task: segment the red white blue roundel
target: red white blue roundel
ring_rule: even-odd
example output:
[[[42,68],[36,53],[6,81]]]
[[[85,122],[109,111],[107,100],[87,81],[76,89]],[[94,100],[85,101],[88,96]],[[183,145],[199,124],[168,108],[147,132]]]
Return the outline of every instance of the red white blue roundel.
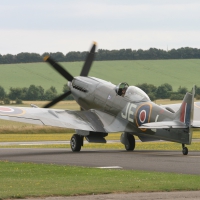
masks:
[[[0,115],[20,115],[24,113],[24,111],[22,109],[13,107],[12,108],[10,107],[0,106]]]
[[[138,126],[140,126],[145,123],[148,123],[150,118],[151,110],[151,106],[149,104],[145,104],[141,106],[140,106],[137,111],[136,114],[136,122]]]
[[[144,109],[140,111],[138,118],[141,123],[144,123],[146,119],[146,109],[145,111]]]

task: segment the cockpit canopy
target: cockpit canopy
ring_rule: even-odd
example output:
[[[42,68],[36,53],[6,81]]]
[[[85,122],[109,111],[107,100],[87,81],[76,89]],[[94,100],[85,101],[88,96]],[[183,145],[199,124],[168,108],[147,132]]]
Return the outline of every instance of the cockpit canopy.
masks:
[[[150,101],[150,99],[146,93],[142,90],[139,88],[135,86],[129,86],[128,89],[127,89],[124,97],[128,98],[129,99],[134,102],[145,102]]]
[[[146,93],[142,90],[139,88],[135,86],[129,86],[126,82],[122,82],[124,83],[121,83],[117,85],[115,91],[116,89],[116,93],[120,96],[122,96],[134,102],[145,102],[150,101],[150,99]]]

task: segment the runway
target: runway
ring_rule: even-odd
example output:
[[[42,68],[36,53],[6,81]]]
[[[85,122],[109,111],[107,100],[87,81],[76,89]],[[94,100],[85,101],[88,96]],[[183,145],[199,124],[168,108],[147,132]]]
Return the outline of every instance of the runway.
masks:
[[[101,168],[111,168],[129,170],[140,170],[162,172],[169,172],[187,174],[200,174],[200,152],[196,152],[190,151],[187,156],[183,156],[181,151],[146,151],[138,150],[131,152],[127,152],[124,150],[92,150],[84,149],[80,152],[76,153],[72,152],[71,149],[59,149],[27,148],[0,148],[0,160],[20,162],[47,163],[63,165],[70,165],[90,167]]]

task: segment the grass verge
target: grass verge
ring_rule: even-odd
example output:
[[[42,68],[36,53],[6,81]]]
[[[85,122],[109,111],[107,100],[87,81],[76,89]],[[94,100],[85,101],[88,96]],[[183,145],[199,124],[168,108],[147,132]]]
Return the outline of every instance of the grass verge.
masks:
[[[9,142],[14,141],[12,142],[25,141],[58,141],[58,140],[62,141],[70,140],[74,132],[69,132],[65,133],[61,132],[52,132],[50,133],[36,133],[32,134],[28,133],[9,133],[3,134],[5,133],[0,133],[0,142]],[[121,133],[110,133],[106,138],[106,140],[120,140]],[[197,131],[193,133],[193,138],[195,139],[199,139],[200,137],[200,132],[198,131]],[[137,140],[139,139],[136,135],[135,138]]]
[[[137,143],[136,146],[135,150],[155,150],[178,151],[182,151],[182,149],[181,144],[170,142],[150,142],[146,143]],[[84,147],[83,145],[82,150],[87,149],[108,149],[125,150],[125,148],[123,144],[119,143],[110,143],[106,144],[94,143],[90,143],[88,144],[84,144]],[[68,144],[52,144],[50,145],[24,145],[0,146],[0,148],[70,148],[70,145]],[[200,151],[200,142],[195,142],[191,144],[193,145],[188,146],[189,151]]]
[[[0,161],[0,176],[1,180],[0,185],[0,195],[1,199],[10,198],[16,198],[54,196],[60,196],[79,195],[108,193],[125,192],[142,192],[165,191],[190,190],[200,190],[200,175],[187,175],[171,173],[165,173],[151,172],[127,170],[113,170],[89,168],[66,166],[51,165],[43,164],[21,163],[6,162]]]
[[[74,132],[65,133],[61,132],[60,133],[56,132],[54,133],[36,133],[32,134],[22,133],[8,133],[4,134],[0,133],[0,142],[9,142],[14,141],[12,142],[25,141],[58,141],[58,140],[62,141],[70,140]],[[121,135],[121,133],[110,133],[106,138],[106,140],[119,140]],[[137,137],[134,138],[138,139]]]

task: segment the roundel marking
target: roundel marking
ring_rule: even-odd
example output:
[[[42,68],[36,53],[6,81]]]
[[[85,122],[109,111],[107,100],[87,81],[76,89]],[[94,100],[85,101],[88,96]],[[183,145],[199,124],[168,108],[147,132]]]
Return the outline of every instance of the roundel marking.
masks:
[[[25,111],[20,108],[11,107],[13,108],[10,107],[0,106],[0,115],[5,115],[16,116],[21,115],[25,113]]]
[[[12,112],[15,111],[11,108],[7,107],[1,107],[0,105],[0,112]]]
[[[146,110],[142,110],[139,114],[139,119],[141,123],[144,123],[146,119]]]
[[[137,109],[136,114],[136,123],[138,127],[145,123],[148,123],[150,120],[152,105],[150,104],[144,104],[142,105]],[[146,129],[141,129],[142,131],[146,131]]]

